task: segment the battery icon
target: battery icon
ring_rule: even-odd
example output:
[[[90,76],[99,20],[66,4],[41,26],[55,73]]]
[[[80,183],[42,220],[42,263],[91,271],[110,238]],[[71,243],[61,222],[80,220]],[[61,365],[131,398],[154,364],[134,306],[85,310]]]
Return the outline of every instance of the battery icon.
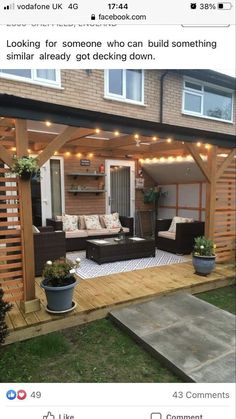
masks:
[[[218,3],[218,9],[225,10],[231,10],[232,6],[233,7],[232,3],[228,2],[221,2],[223,3]]]

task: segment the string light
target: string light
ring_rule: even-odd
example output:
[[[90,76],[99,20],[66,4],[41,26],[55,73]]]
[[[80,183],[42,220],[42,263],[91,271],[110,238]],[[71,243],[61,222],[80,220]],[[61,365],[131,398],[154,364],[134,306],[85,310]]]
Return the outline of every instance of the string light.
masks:
[[[211,147],[211,145],[210,144],[206,144],[205,147],[205,149],[209,150]]]
[[[167,140],[167,143],[171,143],[172,141],[171,137],[170,139],[169,137]]]
[[[139,139],[139,135],[137,134],[135,134],[134,137],[135,139]]]
[[[157,137],[155,136],[153,137],[152,138],[153,141],[157,141]]]
[[[58,152],[56,151],[55,150],[54,155],[58,155]]]
[[[90,158],[91,158],[95,155],[93,153],[89,153],[88,156]]]
[[[200,147],[201,146],[201,142],[197,142],[196,146],[197,144],[197,147]]]
[[[48,127],[50,127],[52,125],[50,121],[45,121],[45,125]]]
[[[115,131],[114,134],[115,136],[119,136],[120,135],[119,131]]]
[[[65,154],[66,156],[70,156],[71,154],[71,152],[67,151],[69,152],[65,152]]]
[[[16,147],[12,147],[11,149],[12,151],[16,151]]]
[[[27,149],[28,153],[31,153],[31,149]]]
[[[75,155],[80,158],[82,155],[80,152]]]
[[[98,128],[95,129],[96,134],[99,134],[100,133],[100,129]]]

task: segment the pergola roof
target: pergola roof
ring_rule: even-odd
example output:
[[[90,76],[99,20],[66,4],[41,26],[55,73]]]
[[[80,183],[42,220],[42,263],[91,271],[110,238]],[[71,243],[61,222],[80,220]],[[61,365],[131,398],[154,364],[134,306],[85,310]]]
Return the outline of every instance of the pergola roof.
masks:
[[[228,134],[187,127],[143,120],[94,111],[71,107],[50,103],[50,105],[46,102],[18,97],[12,95],[0,94],[0,116],[5,117],[42,121],[49,120],[53,123],[78,127],[84,127],[93,129],[97,127],[105,131],[112,131],[117,130],[128,134],[132,134],[138,130],[139,134],[145,136],[153,136],[170,137],[174,140],[179,141],[194,142],[199,141],[220,146],[221,147],[231,148],[235,147],[236,136]]]

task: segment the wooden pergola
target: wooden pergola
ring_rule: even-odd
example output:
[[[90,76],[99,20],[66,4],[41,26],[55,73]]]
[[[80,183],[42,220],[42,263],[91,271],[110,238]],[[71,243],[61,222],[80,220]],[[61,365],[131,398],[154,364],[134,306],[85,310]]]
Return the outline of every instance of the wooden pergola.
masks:
[[[171,137],[175,143],[184,142],[184,147],[193,158],[206,180],[206,210],[205,235],[215,240],[218,246],[222,246],[222,251],[219,261],[227,260],[232,254],[234,246],[232,237],[235,229],[233,196],[235,192],[235,159],[234,136],[189,128],[143,121],[95,112],[63,107],[58,105],[50,105],[50,111],[45,112],[49,105],[41,102],[12,97],[7,95],[1,95],[3,100],[0,110],[1,121],[0,129],[0,161],[5,164],[0,169],[0,223],[0,244],[5,245],[0,248],[0,262],[6,260],[7,264],[0,264],[0,285],[11,290],[13,301],[20,300],[22,309],[26,312],[38,311],[41,303],[35,297],[34,258],[32,223],[31,186],[29,181],[9,177],[9,169],[12,165],[13,151],[18,157],[27,156],[29,152],[29,143],[27,127],[27,120],[43,121],[47,120],[64,125],[64,130],[47,143],[37,159],[40,167],[67,143],[72,145],[73,139],[78,138],[78,129],[82,130],[80,136],[86,148],[86,136],[98,126],[105,130],[125,132],[126,136],[110,139],[109,144],[110,149],[128,145],[137,129],[141,135],[148,137],[155,135]],[[199,140],[211,145],[208,151],[207,161],[203,160],[196,144]],[[6,194],[10,187],[14,189],[16,195],[14,204],[6,204],[5,200],[9,198]],[[8,148],[8,141],[4,140],[10,130],[14,130],[14,147]],[[14,209],[14,216],[18,221],[5,221],[9,214],[8,209]],[[153,146],[156,150],[163,149],[164,145],[158,143]],[[12,179],[16,186],[11,187],[7,185]],[[18,277],[10,274],[13,272],[18,272]],[[13,267],[19,269],[16,271],[9,271]],[[108,141],[104,146],[108,147]],[[16,228],[17,223],[20,228]]]

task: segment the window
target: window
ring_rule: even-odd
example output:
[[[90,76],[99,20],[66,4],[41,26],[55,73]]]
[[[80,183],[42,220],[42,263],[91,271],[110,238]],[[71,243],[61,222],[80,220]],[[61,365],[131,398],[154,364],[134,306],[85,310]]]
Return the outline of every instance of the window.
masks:
[[[218,87],[208,84],[198,82],[194,81],[184,80],[183,103],[183,112],[190,115],[199,116],[212,119],[231,122],[232,120],[232,91]]]
[[[24,82],[28,82],[36,84],[45,85],[49,87],[60,87],[60,71],[53,69],[35,69],[37,70],[31,69],[0,69],[0,76],[10,79]]]
[[[105,75],[105,96],[113,99],[135,103],[143,104],[144,98],[144,79],[143,70],[106,70]]]

